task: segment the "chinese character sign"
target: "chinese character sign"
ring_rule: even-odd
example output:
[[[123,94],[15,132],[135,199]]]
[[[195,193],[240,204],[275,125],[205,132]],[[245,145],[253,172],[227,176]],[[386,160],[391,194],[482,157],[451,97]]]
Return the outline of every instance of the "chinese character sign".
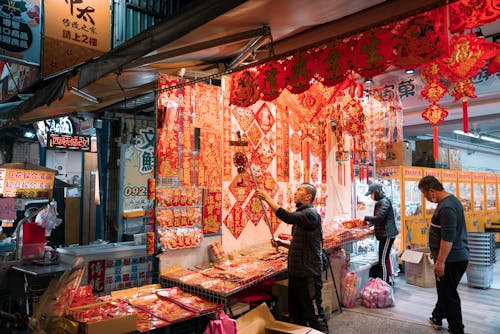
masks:
[[[38,66],[40,62],[40,41],[41,37],[40,14],[40,0],[18,1],[0,0],[0,59],[15,59],[15,61]]]
[[[43,57],[43,69],[42,76],[47,76],[53,74],[77,64],[109,51],[111,40],[110,34],[111,26],[111,16],[109,0],[46,0],[44,3],[44,13],[45,17],[44,34],[45,39]]]

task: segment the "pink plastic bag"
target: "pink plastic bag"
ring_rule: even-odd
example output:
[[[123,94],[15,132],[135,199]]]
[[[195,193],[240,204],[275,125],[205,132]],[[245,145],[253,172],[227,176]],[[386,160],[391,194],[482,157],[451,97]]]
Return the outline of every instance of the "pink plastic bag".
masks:
[[[353,307],[356,301],[358,277],[354,271],[350,271],[342,278],[341,301],[343,306],[348,307]]]
[[[367,307],[372,308],[383,308],[393,306],[395,302],[393,289],[388,283],[383,280],[379,278],[370,278],[369,282],[366,284],[361,293],[361,304]]]
[[[236,320],[232,319],[222,311],[218,311],[216,319],[210,320],[203,334],[236,334],[237,331]]]

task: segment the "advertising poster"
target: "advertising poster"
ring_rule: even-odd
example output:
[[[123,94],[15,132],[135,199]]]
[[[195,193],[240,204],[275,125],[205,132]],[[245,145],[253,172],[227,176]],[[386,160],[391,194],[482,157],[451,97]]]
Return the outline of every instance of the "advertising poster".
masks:
[[[44,0],[44,15],[45,22],[51,22],[44,25],[44,47],[42,67],[42,77],[47,77],[109,51],[111,40],[110,34],[111,28],[111,13],[109,0],[71,0],[67,1],[55,0]]]
[[[41,37],[40,14],[40,0],[17,1],[7,0],[0,0],[0,59],[7,60],[33,66],[39,66],[40,62],[40,43]]]

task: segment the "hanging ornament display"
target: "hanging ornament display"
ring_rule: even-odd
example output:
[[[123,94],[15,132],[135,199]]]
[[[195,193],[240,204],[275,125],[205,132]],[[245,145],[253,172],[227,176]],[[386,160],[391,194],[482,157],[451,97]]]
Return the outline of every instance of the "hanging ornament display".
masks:
[[[435,161],[437,161],[439,154],[438,155],[439,150],[438,137],[438,124],[442,122],[448,115],[448,112],[437,103],[433,103],[428,107],[426,108],[422,114],[422,118],[429,122],[429,123],[433,125],[433,149],[434,157]]]
[[[466,35],[454,36],[451,40],[451,53],[449,57],[440,60],[440,66],[451,81],[456,82],[457,89],[454,93],[455,100],[462,98],[463,114],[463,131],[468,133],[468,104],[467,97],[476,97],[474,93],[469,93],[474,91],[473,84],[469,79],[475,76],[481,68],[485,67],[487,59],[496,55],[498,44],[486,42],[484,38],[480,38],[471,33]]]

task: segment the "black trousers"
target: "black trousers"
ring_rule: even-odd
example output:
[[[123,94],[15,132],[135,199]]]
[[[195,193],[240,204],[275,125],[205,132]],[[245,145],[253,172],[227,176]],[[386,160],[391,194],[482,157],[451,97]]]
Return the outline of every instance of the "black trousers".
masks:
[[[390,283],[390,278],[392,274],[392,270],[390,262],[390,254],[395,238],[381,238],[379,241],[378,258],[381,272],[379,277],[388,283]]]
[[[291,319],[293,323],[304,326],[308,326],[328,334],[328,324],[322,305],[322,295],[321,297],[322,281],[320,274],[319,276],[309,277],[300,277],[288,276],[288,307]]]
[[[457,289],[459,283],[468,265],[468,261],[461,261],[463,262],[445,263],[445,271],[443,277],[436,277],[436,286],[438,298],[434,309],[431,315],[436,319],[442,319],[446,318],[448,322],[448,332],[455,334],[464,334],[464,326],[462,321],[461,302]]]

